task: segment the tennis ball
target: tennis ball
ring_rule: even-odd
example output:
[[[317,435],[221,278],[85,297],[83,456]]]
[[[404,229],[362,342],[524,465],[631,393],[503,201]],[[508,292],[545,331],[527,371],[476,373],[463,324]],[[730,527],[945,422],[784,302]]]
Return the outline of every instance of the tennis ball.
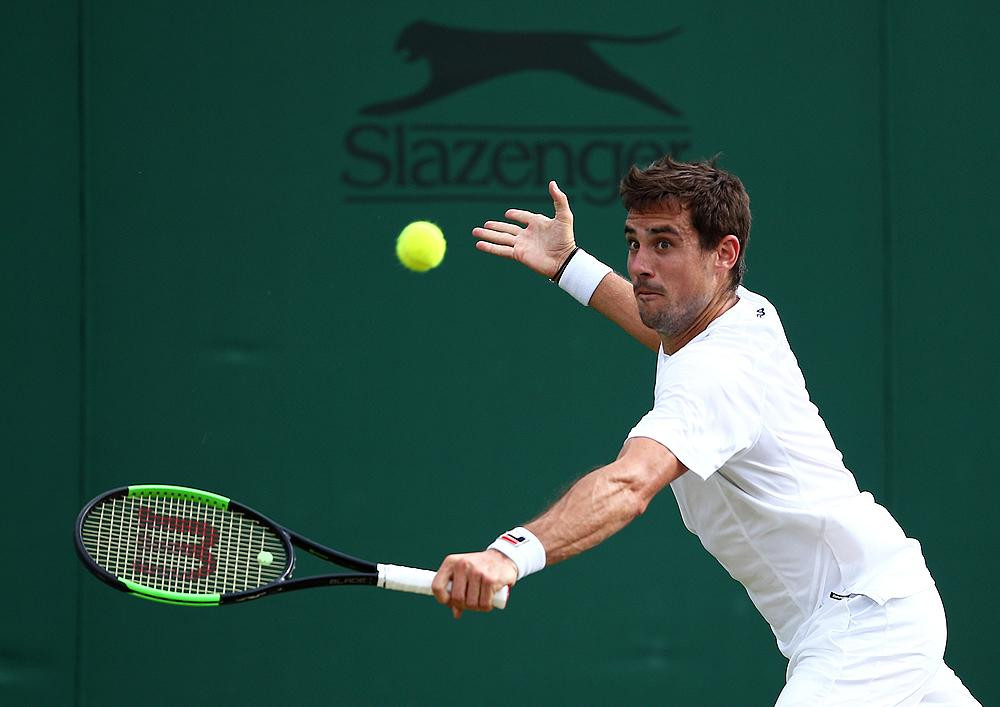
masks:
[[[258,553],[257,558],[258,563],[262,566],[268,566],[272,564],[274,559],[272,553],[265,550],[263,550]]]
[[[425,221],[415,221],[406,226],[399,235],[396,244],[396,250],[397,256],[403,265],[412,271],[423,272],[438,266],[443,259],[446,248],[446,241],[440,228],[435,224]]]

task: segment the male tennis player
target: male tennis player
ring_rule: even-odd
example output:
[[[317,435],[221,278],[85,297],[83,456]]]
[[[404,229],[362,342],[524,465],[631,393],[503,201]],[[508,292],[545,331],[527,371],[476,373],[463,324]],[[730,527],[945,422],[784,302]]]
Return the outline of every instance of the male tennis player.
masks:
[[[629,282],[576,246],[568,199],[553,181],[548,187],[555,207],[555,218],[514,209],[504,215],[514,223],[491,221],[473,231],[479,250],[518,261],[552,280],[584,305],[594,307],[658,354],[653,408],[632,428],[616,461],[581,477],[566,494],[536,520],[503,534],[483,552],[447,556],[434,579],[434,595],[459,617],[464,609],[490,610],[493,592],[531,573],[597,545],[642,513],[653,497],[669,483],[686,526],[745,589],[774,632],[781,652],[788,658],[787,682],[777,702],[780,707],[834,705],[979,705],[943,659],[947,631],[942,605],[917,542],[906,537],[889,513],[859,488],[807,393],[801,373],[772,303],[741,286],[751,221],[748,195],[739,179],[709,163],[680,163],[666,157],[643,169],[633,167],[621,182]]]

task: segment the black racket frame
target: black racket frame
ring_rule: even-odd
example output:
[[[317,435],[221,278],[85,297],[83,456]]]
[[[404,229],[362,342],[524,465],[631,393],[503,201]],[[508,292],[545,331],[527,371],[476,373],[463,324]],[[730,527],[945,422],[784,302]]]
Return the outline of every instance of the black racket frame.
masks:
[[[230,499],[227,509],[239,512],[269,528],[280,538],[285,549],[288,562],[282,574],[271,583],[247,590],[220,594],[219,605],[245,602],[270,595],[321,586],[372,586],[378,583],[379,575],[376,563],[352,556],[318,543],[282,526],[255,510]],[[87,503],[79,513],[74,528],[74,538],[76,551],[82,562],[92,574],[110,587],[129,594],[136,594],[114,575],[96,563],[87,551],[83,543],[82,534],[83,523],[90,511],[99,504],[114,497],[128,497],[131,488],[126,486],[114,489],[101,494]],[[319,558],[356,572],[352,573],[333,573],[293,579],[292,575],[296,565],[296,555],[293,545]],[[181,600],[168,603],[186,604]],[[190,605],[202,605],[193,600]],[[148,484],[154,486],[163,484]]]

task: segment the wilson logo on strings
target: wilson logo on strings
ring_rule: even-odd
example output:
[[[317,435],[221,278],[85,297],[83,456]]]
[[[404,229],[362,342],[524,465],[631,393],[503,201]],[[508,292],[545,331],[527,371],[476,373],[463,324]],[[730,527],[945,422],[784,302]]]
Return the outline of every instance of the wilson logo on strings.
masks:
[[[136,558],[133,564],[133,570],[136,574],[184,580],[197,580],[214,574],[216,562],[211,550],[218,538],[218,533],[213,526],[205,522],[157,514],[145,506],[139,508],[137,523],[139,529]],[[191,542],[187,539],[193,536],[201,539],[197,542]]]

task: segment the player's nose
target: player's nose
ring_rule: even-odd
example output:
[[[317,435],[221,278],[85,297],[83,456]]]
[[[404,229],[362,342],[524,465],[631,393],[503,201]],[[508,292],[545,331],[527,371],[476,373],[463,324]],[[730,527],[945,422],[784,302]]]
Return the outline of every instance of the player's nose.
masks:
[[[642,279],[650,277],[653,275],[649,259],[646,255],[645,251],[641,247],[635,250],[630,251],[627,263],[627,269],[633,284]]]

